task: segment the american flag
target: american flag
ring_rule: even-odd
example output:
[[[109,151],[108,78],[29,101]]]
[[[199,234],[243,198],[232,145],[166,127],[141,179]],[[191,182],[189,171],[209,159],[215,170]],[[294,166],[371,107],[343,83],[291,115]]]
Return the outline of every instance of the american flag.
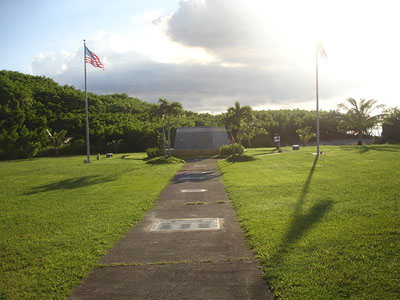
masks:
[[[325,50],[320,42],[317,42],[317,48],[322,58],[327,59],[328,56],[327,55]]]
[[[89,50],[85,45],[85,59],[86,63],[90,63],[91,64],[95,67],[98,67],[104,70],[105,69],[104,66],[97,55]]]

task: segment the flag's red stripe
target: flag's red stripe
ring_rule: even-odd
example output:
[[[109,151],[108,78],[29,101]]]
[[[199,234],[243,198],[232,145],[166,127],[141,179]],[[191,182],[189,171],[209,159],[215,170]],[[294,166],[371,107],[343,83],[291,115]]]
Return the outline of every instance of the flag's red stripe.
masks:
[[[90,63],[91,64],[95,67],[99,67],[100,68],[105,69],[103,64],[101,62],[99,58],[96,54],[92,52],[88,49],[86,47],[87,53],[86,51],[85,61],[86,63]]]
[[[96,55],[92,52],[92,54],[95,59],[93,59],[89,56],[84,57],[86,58],[85,60],[86,62],[91,64],[95,67],[98,67],[104,69],[104,66]]]

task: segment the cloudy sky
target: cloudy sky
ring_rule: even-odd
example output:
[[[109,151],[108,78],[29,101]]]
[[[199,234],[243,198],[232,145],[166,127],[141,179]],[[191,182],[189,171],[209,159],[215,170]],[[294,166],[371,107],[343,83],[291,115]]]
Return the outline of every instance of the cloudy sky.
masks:
[[[320,109],[336,109],[336,105],[349,97],[375,99],[380,103],[391,107],[400,105],[399,87],[400,83],[399,1],[377,0],[330,0],[275,1],[263,0],[95,0],[0,0],[0,69],[13,70],[35,75],[49,76],[61,84],[73,85],[79,89],[84,89],[83,65],[83,39],[86,39],[88,48],[99,56],[105,66],[105,71],[88,65],[88,90],[97,93],[126,93],[149,102],[156,102],[159,97],[181,102],[185,109],[201,112],[223,112],[237,100],[258,109],[298,108],[315,109],[315,84],[316,40],[320,40],[329,58],[319,60]]]

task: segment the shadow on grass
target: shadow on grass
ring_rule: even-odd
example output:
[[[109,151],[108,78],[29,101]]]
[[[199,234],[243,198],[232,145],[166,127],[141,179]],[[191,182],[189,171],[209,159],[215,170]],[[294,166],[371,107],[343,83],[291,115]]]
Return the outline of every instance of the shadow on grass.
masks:
[[[275,264],[280,263],[285,255],[288,253],[292,245],[308,232],[312,227],[316,225],[331,208],[333,204],[333,201],[329,200],[322,201],[315,204],[305,213],[303,213],[303,205],[308,192],[313,174],[318,161],[319,156],[316,156],[307,179],[303,186],[301,193],[295,207],[295,211],[293,213],[287,230],[283,237],[281,244],[278,248],[277,252],[272,256],[271,261]]]
[[[256,160],[256,158],[252,156],[244,155],[232,155],[228,157],[227,156],[226,161],[233,163],[242,162],[247,162]]]
[[[356,151],[362,154],[368,152],[372,150],[373,151],[393,152],[400,152],[400,148],[395,147],[388,145],[365,145],[359,146],[353,145],[355,146],[341,146],[341,149],[348,151]]]
[[[125,155],[121,156],[121,159],[126,160],[135,160],[142,161],[146,159],[143,158],[131,157],[128,155]]]
[[[270,150],[266,150],[260,151],[260,150],[256,152],[260,152],[252,155],[254,156],[257,156],[270,155],[278,152],[274,149]]]
[[[117,177],[111,176],[104,176],[96,175],[94,176],[85,176],[77,178],[72,178],[53,183],[45,185],[32,188],[29,192],[24,193],[24,195],[30,195],[39,193],[44,192],[58,190],[69,190],[93,185],[98,184],[114,181]]]
[[[150,159],[145,159],[146,163],[146,164],[155,165],[168,164],[185,163],[185,161],[179,158],[178,158],[171,156],[160,156],[162,157],[158,157]]]

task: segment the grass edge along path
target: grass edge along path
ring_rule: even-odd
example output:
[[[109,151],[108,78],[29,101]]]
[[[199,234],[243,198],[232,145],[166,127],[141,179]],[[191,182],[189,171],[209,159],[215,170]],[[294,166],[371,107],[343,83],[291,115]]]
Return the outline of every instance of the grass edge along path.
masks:
[[[96,161],[94,156],[91,165],[82,164],[83,157],[45,158],[0,162],[0,202],[2,209],[0,213],[0,289],[11,299],[65,299],[75,286],[92,271],[100,257],[135,224],[144,217],[145,213],[153,206],[159,195],[182,164],[166,164],[154,165],[146,164],[144,160],[145,154],[131,154],[122,159],[118,157]]]
[[[255,157],[254,161],[238,162],[220,161],[219,165],[227,192],[232,201],[246,235],[247,243],[251,247],[262,264],[266,279],[275,296],[279,299],[400,299],[400,145],[372,145],[370,146],[325,146],[321,149],[326,153],[318,157],[311,154],[315,149],[309,147],[296,151],[287,151],[280,154],[272,154],[271,149],[249,149],[247,155]]]

